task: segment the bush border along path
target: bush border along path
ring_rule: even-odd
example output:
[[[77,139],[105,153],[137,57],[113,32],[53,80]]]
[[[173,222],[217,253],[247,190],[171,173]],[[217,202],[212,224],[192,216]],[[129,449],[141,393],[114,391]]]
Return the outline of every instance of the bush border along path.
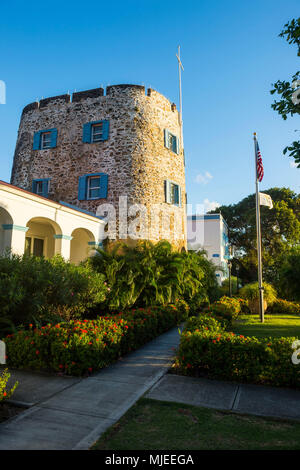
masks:
[[[296,337],[280,338],[267,338],[245,337],[225,330],[221,323],[210,315],[203,315],[198,317],[191,317],[187,322],[182,335],[174,367],[176,373],[195,376],[204,375],[209,378],[225,379],[240,382],[263,384],[300,388],[300,365],[294,365],[291,360],[293,350],[291,346]]]
[[[7,348],[7,365],[12,368],[45,371],[58,372],[76,376],[86,375],[109,365],[123,355],[140,347],[144,344],[182,322],[186,315],[177,310],[175,306],[168,306],[134,310],[116,315],[101,317],[95,320],[74,321],[59,323],[55,325],[50,324],[40,328],[35,328],[31,325],[29,330],[22,330],[15,334],[8,335],[4,340]]]

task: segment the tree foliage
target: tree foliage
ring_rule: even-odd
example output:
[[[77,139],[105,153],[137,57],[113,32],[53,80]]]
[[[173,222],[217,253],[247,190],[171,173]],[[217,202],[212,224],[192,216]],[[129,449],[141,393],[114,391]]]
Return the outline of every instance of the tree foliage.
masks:
[[[263,192],[270,195],[273,201],[273,210],[261,205],[262,258],[263,260],[263,270],[264,278],[269,282],[277,282],[279,267],[282,262],[282,256],[286,255],[293,247],[299,246],[300,240],[300,195],[287,188],[271,188]],[[256,224],[255,193],[235,204],[227,206],[222,206],[216,210],[222,213],[229,227],[229,234],[230,242],[235,248],[235,253],[232,272],[240,278],[246,283],[257,280],[257,247]]]
[[[278,285],[279,292],[281,296],[294,301],[300,301],[300,249],[299,247],[291,250],[291,251],[287,256],[283,257],[282,262],[279,268]]]
[[[280,100],[276,101],[271,105],[273,109],[279,113],[285,121],[290,114],[291,118],[295,114],[300,114],[300,71],[297,71],[292,77],[291,81],[283,81],[279,80],[273,84],[274,88],[270,91],[271,95],[276,93],[280,96]],[[297,55],[300,56],[300,18],[296,19],[293,19],[285,25],[283,30],[279,35],[287,40],[289,44],[295,44],[298,49]],[[293,158],[297,164],[298,168],[300,168],[300,141],[296,140],[284,149],[283,153],[285,154],[289,151],[289,156]]]

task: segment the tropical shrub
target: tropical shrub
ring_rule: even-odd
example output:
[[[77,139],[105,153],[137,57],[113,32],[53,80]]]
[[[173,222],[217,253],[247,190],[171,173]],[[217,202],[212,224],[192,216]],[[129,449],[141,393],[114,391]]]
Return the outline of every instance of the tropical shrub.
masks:
[[[300,367],[290,362],[293,351],[292,344],[297,338],[265,338],[261,339],[239,335],[221,329],[217,330],[216,325],[205,321],[203,325],[192,319],[181,335],[181,339],[174,367],[181,374],[194,376],[205,375],[206,377],[244,382],[266,384],[300,388]]]
[[[248,306],[252,314],[259,313],[259,286],[257,281],[252,283],[248,284],[243,287],[240,292],[240,296],[248,301]],[[276,299],[277,295],[276,291],[272,285],[267,283],[263,283],[263,287],[264,289],[263,293],[264,305],[264,309],[266,310],[268,305],[271,305]]]
[[[245,300],[251,301],[259,299],[259,291],[258,282],[254,282],[246,285],[240,290],[240,295],[241,297],[247,299]],[[276,291],[272,285],[267,283],[263,283],[264,293],[264,298],[266,302],[270,305],[275,301],[277,296]]]
[[[43,323],[57,319],[78,317],[87,309],[104,300],[107,290],[104,280],[104,276],[94,272],[90,266],[76,266],[66,262],[59,256],[49,259],[26,256],[11,255],[13,256],[0,257],[0,324],[3,334],[9,330],[13,331],[14,327],[32,322]]]
[[[154,244],[149,241],[141,241],[135,247],[131,247],[121,242],[114,244],[109,251],[98,249],[95,256],[88,261],[98,273],[104,273],[110,290],[105,302],[98,307],[104,310],[112,310],[136,307],[146,307],[152,305],[164,305],[175,302],[180,299],[188,303],[196,296],[198,300],[204,301],[208,299],[209,292],[216,284],[213,265],[206,260],[202,254],[179,252],[175,250],[169,242],[163,241]]]
[[[102,316],[94,320],[72,320],[68,322],[62,322],[55,325],[49,324],[36,329],[32,324],[27,330],[21,330],[14,334],[9,335],[3,339],[6,344],[7,356],[7,364],[11,367],[16,368],[57,372],[79,376],[98,370],[110,364],[124,354],[141,346],[148,341],[174,326],[182,322],[182,314],[173,306],[138,309],[115,315]]]
[[[269,306],[266,313],[269,314],[276,314],[274,313],[293,315],[293,314],[300,315],[300,303],[293,302],[281,299],[276,299],[271,306]]]
[[[10,398],[18,385],[18,384],[17,380],[14,385],[8,390],[7,385],[8,381],[10,377],[10,372],[9,374],[8,369],[4,369],[0,374],[0,403],[5,400]]]

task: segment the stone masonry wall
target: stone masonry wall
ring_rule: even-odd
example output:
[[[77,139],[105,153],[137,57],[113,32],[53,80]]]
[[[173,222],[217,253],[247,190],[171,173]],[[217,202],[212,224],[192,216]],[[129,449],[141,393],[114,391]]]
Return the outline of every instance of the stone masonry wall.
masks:
[[[118,212],[119,196],[127,196],[129,205],[136,203],[145,205],[149,211],[154,203],[159,206],[161,212],[145,238],[155,241],[167,238],[178,248],[186,247],[185,208],[185,171],[182,147],[178,155],[164,146],[164,128],[180,138],[179,116],[175,105],[170,103],[163,95],[149,88],[145,94],[145,88],[137,85],[118,85],[107,87],[105,96],[102,88],[72,94],[72,100],[70,94],[49,98],[30,104],[24,108],[20,123],[12,173],[11,183],[26,190],[32,191],[32,179],[50,178],[49,198],[57,201],[61,200],[93,212],[103,203],[112,203]],[[108,174],[108,193],[106,199],[78,201],[78,180],[80,175],[101,172]],[[83,125],[89,121],[110,120],[109,140],[91,144],[82,142]],[[33,136],[36,131],[53,128],[58,129],[57,147],[45,150],[33,150]],[[181,185],[182,195],[181,208],[165,203],[165,191],[164,182],[167,178]],[[168,223],[174,233],[168,233]]]

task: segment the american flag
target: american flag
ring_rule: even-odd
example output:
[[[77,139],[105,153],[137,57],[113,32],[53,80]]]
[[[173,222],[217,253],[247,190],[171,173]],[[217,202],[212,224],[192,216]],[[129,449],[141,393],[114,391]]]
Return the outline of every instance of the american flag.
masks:
[[[264,172],[262,160],[261,154],[259,148],[257,140],[256,142],[256,159],[257,177],[258,181],[261,182],[263,178],[264,174]]]

